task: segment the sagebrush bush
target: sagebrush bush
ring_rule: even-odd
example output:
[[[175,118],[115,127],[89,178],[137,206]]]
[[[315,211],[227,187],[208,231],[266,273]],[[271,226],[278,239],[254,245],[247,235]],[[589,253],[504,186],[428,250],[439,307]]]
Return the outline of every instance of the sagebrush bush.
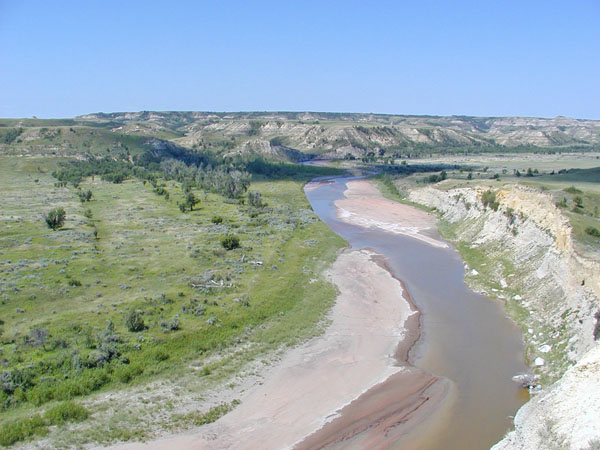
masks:
[[[232,250],[240,247],[240,241],[238,237],[234,235],[228,235],[223,238],[222,237],[221,243],[223,247],[227,250]]]
[[[139,310],[131,310],[128,314],[126,318],[125,323],[129,331],[133,332],[137,332],[142,331],[146,328],[143,318],[143,312]]]

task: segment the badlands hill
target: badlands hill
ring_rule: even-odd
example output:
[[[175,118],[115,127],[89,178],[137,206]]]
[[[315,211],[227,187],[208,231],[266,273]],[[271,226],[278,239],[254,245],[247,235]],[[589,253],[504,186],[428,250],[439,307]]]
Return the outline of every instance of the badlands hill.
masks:
[[[93,154],[98,143],[107,148],[125,145],[133,152],[148,143],[149,138],[168,140],[182,147],[215,154],[257,154],[276,159],[298,161],[316,157],[339,158],[365,157],[379,155],[409,158],[434,153],[546,152],[578,151],[597,150],[600,146],[600,121],[557,117],[552,119],[515,117],[423,116],[369,114],[297,112],[141,112],[104,113],[88,114],[69,119],[0,119],[0,149],[16,150],[26,146],[29,154],[33,148],[44,154],[50,149],[58,155],[70,153],[68,149],[88,149]]]
[[[169,132],[181,135],[176,141],[187,147],[205,147],[218,136],[231,142],[228,146],[232,149],[250,149],[267,153],[274,147],[288,147],[305,153],[324,154],[334,156],[347,153],[357,156],[381,149],[395,150],[408,153],[420,149],[440,147],[461,149],[478,148],[489,151],[498,147],[591,147],[600,144],[600,121],[571,119],[566,117],[558,117],[551,119],[511,117],[495,118],[456,116],[449,117],[333,113],[265,112],[216,113],[204,112],[145,112],[134,113],[90,114],[76,118],[81,121],[111,122],[123,132],[141,134],[154,134],[158,132]]]

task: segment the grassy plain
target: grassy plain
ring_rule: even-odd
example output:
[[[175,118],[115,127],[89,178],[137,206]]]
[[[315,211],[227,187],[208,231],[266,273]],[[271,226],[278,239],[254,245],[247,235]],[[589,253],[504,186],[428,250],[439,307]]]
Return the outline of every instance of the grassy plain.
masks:
[[[81,203],[74,187],[57,187],[51,174],[56,158],[1,156],[0,161],[0,190],[3,194],[0,215],[0,361],[4,372],[11,372],[12,393],[2,392],[1,426],[30,416],[34,412],[72,398],[81,399],[92,415],[72,432],[59,426],[52,439],[69,439],[80,444],[90,440],[107,441],[145,436],[151,427],[170,428],[182,409],[176,394],[157,390],[151,404],[139,400],[162,379],[192,398],[203,398],[204,389],[227,380],[247,365],[284,346],[291,346],[320,332],[320,321],[334,300],[336,290],[319,276],[345,244],[314,216],[301,189],[305,180],[254,181],[249,190],[261,193],[266,206],[258,209],[198,189],[194,192],[201,200],[194,210],[182,213],[176,204],[185,197],[180,183],[165,181],[169,199],[154,193],[151,185],[134,179],[116,185],[90,177],[79,188],[93,191],[92,201]],[[55,232],[47,228],[42,216],[54,207],[63,207],[68,214],[64,228]],[[132,393],[118,413],[110,414],[112,393],[129,389]],[[145,328],[137,333],[127,330],[126,316],[141,310]],[[240,237],[241,247],[227,252],[221,245],[221,238],[230,233]]]

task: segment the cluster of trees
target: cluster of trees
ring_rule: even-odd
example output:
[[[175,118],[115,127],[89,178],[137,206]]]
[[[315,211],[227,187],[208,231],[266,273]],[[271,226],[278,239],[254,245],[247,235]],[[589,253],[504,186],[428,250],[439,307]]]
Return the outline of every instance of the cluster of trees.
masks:
[[[442,170],[439,175],[435,174],[431,175],[427,178],[427,181],[431,183],[435,183],[446,180],[447,178],[447,172],[444,170]]]
[[[126,179],[132,177],[143,179],[149,179],[153,178],[152,173],[144,167],[134,165],[125,160],[114,158],[107,157],[97,159],[93,158],[86,160],[70,161],[62,165],[61,169],[55,171],[51,174],[62,183],[70,183],[77,187],[85,178],[99,175],[103,180],[115,183],[120,183]]]
[[[6,144],[10,144],[14,142],[21,134],[24,130],[21,128],[12,128],[8,130],[3,134],[1,139],[2,143]]]
[[[166,159],[161,162],[160,167],[167,178],[176,180],[189,186],[196,186],[210,192],[214,192],[229,198],[239,198],[244,194],[250,184],[251,176],[249,172],[230,167],[222,166],[215,168],[203,165],[197,166],[191,165],[187,165],[183,162],[175,159]]]

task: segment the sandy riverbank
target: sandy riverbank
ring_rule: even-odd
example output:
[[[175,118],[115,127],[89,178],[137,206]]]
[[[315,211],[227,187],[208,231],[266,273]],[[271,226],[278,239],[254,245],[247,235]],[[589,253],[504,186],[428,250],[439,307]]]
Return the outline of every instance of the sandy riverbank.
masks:
[[[449,388],[448,382],[406,364],[408,351],[419,336],[419,321],[418,314],[401,282],[391,275],[380,256],[368,250],[347,251],[341,254],[326,275],[341,291],[328,317],[330,323],[325,334],[289,351],[265,376],[264,383],[248,391],[238,407],[215,423],[181,434],[146,443],[125,444],[114,448],[123,450],[178,449],[265,449],[332,447],[357,448],[386,448],[427,417],[445,396]],[[361,192],[367,192],[371,204],[375,198],[366,182],[353,182],[347,199],[362,201]],[[424,226],[424,220],[419,214],[414,216],[419,228]],[[377,210],[368,211],[368,217],[373,218]],[[356,207],[347,202],[343,205],[349,209]]]
[[[367,228],[379,228],[389,232],[406,235],[420,240],[436,247],[447,248],[448,244],[427,234],[427,231],[435,228],[435,221],[430,215],[413,207],[386,199],[381,194],[368,180],[352,180],[347,183],[348,189],[344,192],[345,198],[334,202],[338,210],[338,217],[345,222]]]

